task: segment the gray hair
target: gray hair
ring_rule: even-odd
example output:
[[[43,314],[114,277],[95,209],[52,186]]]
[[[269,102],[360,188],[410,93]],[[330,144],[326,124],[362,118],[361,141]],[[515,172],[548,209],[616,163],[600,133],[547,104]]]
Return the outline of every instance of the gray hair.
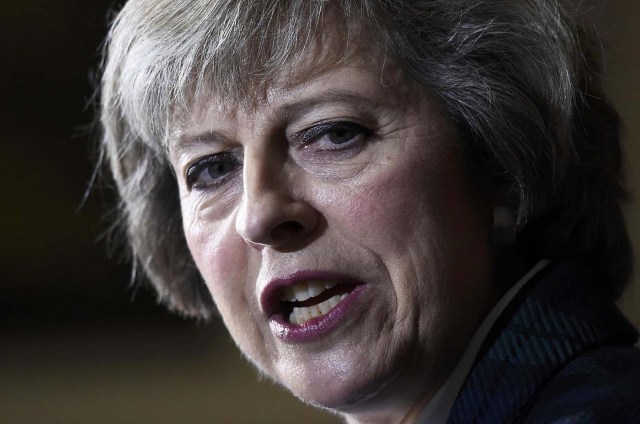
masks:
[[[333,67],[351,52],[362,38],[352,36],[363,31],[378,51],[438,97],[457,130],[469,168],[492,174],[518,198],[515,208],[521,230],[515,245],[527,256],[590,262],[614,295],[618,295],[632,272],[630,246],[619,204],[625,197],[621,168],[622,158],[616,113],[605,101],[599,86],[596,40],[571,3],[560,0],[204,0],[130,0],[115,17],[105,48],[101,94],[102,151],[109,164],[120,198],[120,214],[133,257],[158,291],[160,300],[185,314],[207,318],[215,308],[190,255],[183,235],[177,186],[166,155],[171,115],[188,109],[194,95],[206,90],[237,104],[252,100],[303,51],[318,53],[317,63]],[[320,44],[339,41],[335,49],[317,49]]]

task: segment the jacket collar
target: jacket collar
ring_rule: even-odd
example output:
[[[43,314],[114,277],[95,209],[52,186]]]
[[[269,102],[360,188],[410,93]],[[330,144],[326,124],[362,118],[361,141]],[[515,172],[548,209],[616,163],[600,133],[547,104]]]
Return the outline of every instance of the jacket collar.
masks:
[[[496,322],[485,342],[453,406],[447,423],[493,422],[498,423],[517,422],[523,419],[538,389],[566,363],[580,353],[603,345],[618,344],[632,344],[638,339],[638,333],[616,308],[605,288],[592,275],[576,264],[551,264],[537,275],[517,296]]]

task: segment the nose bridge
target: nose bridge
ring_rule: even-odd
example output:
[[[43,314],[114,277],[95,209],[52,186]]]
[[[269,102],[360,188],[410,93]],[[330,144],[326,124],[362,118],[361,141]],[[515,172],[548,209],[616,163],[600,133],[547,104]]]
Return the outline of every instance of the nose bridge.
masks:
[[[286,157],[279,153],[279,148],[269,131],[268,117],[258,111],[243,111],[239,116],[245,130],[240,130],[238,136],[247,141],[244,151],[243,166],[243,203],[248,198],[259,199],[260,195],[265,194],[272,190],[277,189],[278,179],[281,175]]]
[[[294,248],[291,242],[305,240],[310,233],[314,232],[320,221],[319,212],[306,201],[300,187],[304,183],[298,179],[304,172],[297,173],[296,165],[289,160],[289,145],[283,137],[280,143],[280,133],[275,126],[272,115],[262,110],[258,110],[242,115],[243,124],[237,136],[244,141],[243,174],[243,190],[240,207],[236,216],[236,232],[252,247],[261,248],[269,245],[280,248],[288,244],[288,248]]]
[[[295,236],[305,232],[312,226],[313,219],[309,219],[313,213],[309,211],[309,207],[296,198],[293,186],[294,182],[292,178],[286,171],[286,157],[282,157],[277,151],[270,151],[263,148],[245,152],[243,175],[243,191],[240,209],[236,219],[236,232],[250,244],[254,246],[264,246],[269,245],[280,246],[289,241]]]
[[[242,205],[241,209],[245,211],[249,218],[256,219],[260,218],[263,214],[258,213],[267,206],[273,209],[270,213],[274,213],[278,209],[277,204],[286,194],[288,190],[287,184],[283,175],[283,164],[273,158],[269,158],[269,152],[256,152],[253,154],[245,154],[243,166],[243,188]]]
[[[244,209],[252,203],[246,199],[255,198],[261,193],[265,192],[269,187],[274,165],[273,158],[268,157],[274,153],[272,149],[267,148],[271,141],[267,130],[268,120],[262,110],[246,109],[242,108],[236,111],[236,117],[238,126],[236,135],[237,139],[242,141],[243,145],[243,185],[242,208]]]
[[[269,152],[264,149],[245,149],[243,160],[243,184],[242,209],[255,207],[261,201],[264,196],[273,191],[278,189],[276,161],[269,157]]]

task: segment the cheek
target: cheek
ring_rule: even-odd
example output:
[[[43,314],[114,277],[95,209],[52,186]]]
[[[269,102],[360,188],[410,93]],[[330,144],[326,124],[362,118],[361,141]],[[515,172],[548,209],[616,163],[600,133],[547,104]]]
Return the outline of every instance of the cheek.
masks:
[[[380,257],[390,275],[400,305],[426,299],[435,304],[453,296],[458,288],[470,281],[487,278],[490,260],[488,237],[488,209],[479,195],[475,193],[460,164],[455,149],[430,150],[424,155],[406,155],[386,162],[395,165],[378,168],[359,183],[338,195],[328,209],[333,211],[333,221],[339,223],[340,231]]]
[[[237,247],[228,242],[224,242],[224,232],[216,225],[207,226],[200,223],[195,223],[185,226],[185,234],[188,246],[198,269],[203,277],[220,313],[224,315],[226,310],[242,302],[241,290],[231,290],[231,286],[237,286],[242,278],[240,274],[243,269],[241,256]]]
[[[252,309],[252,305],[257,305],[254,293],[247,281],[255,281],[256,276],[252,274],[252,269],[259,269],[252,266],[244,241],[235,234],[233,220],[229,219],[222,223],[185,226],[187,242],[196,264],[204,279],[227,329],[242,352],[265,374],[272,375],[272,367],[267,359],[266,344],[262,333],[251,316],[260,312]]]
[[[216,287],[223,287],[225,281],[231,282],[237,280],[238,271],[244,269],[241,265],[243,260],[240,250],[240,242],[234,243],[229,231],[230,219],[213,219],[205,214],[200,214],[194,211],[197,207],[190,206],[187,202],[182,208],[184,231],[187,243],[196,264],[201,273],[214,292]]]
[[[349,236],[364,243],[381,254],[390,253],[405,246],[407,241],[415,236],[417,230],[421,239],[429,239],[430,234],[424,233],[437,228],[442,213],[438,210],[443,206],[440,185],[435,170],[426,170],[411,163],[397,163],[393,166],[386,166],[373,170],[359,181],[348,187],[342,187],[338,190],[328,188],[334,192],[326,196],[327,201],[325,210],[329,220],[340,226],[340,231]]]
[[[215,301],[218,305],[218,309],[222,311],[227,300],[231,300],[239,293],[244,292],[240,288],[241,282],[246,281],[246,259],[242,240],[238,237],[234,237],[235,233],[233,216],[229,213],[230,208],[215,208],[210,205],[211,200],[183,197],[181,201],[183,221],[183,228],[187,244],[198,269],[202,275]],[[229,290],[233,285],[237,290]],[[231,295],[235,294],[232,298],[228,299]]]
[[[248,310],[250,291],[246,291],[246,283],[248,276],[247,258],[242,240],[234,236],[232,219],[218,220],[190,219],[189,215],[185,215],[184,226],[185,237],[195,263],[203,278],[223,319],[227,321],[226,317],[235,316],[237,320],[229,320],[229,325],[236,326],[233,321],[241,321],[245,314],[241,312]]]

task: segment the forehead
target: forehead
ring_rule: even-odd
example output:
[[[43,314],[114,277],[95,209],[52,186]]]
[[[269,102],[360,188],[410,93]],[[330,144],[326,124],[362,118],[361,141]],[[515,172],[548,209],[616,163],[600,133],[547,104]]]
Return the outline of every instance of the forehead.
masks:
[[[316,64],[313,58],[301,57],[273,78],[261,94],[245,102],[232,100],[213,91],[199,93],[189,105],[175,114],[172,124],[172,136],[170,142],[170,151],[177,140],[218,126],[225,121],[238,119],[238,115],[266,118],[275,121],[286,121],[291,117],[330,105],[348,107],[354,109],[384,107],[402,108],[421,97],[416,95],[417,91],[427,96],[426,92],[405,76],[401,69],[374,50],[359,49],[358,53],[339,63],[326,64]]]
[[[205,86],[196,87],[188,97],[188,101],[172,108],[170,123],[171,133],[183,129],[195,120],[202,117],[203,112],[210,113],[232,115],[239,111],[246,113],[254,113],[258,110],[315,96],[322,101],[325,93],[343,92],[345,98],[349,97],[349,93],[360,93],[364,97],[375,91],[384,91],[386,96],[393,94],[393,98],[403,96],[407,90],[416,89],[415,85],[393,61],[383,55],[375,45],[365,38],[350,43],[349,53],[342,52],[339,57],[329,54],[318,53],[317,49],[309,49],[294,56],[282,68],[260,84],[256,83],[251,90],[231,95],[221,90],[221,86],[213,82]],[[331,45],[321,45],[322,50],[332,50]]]

